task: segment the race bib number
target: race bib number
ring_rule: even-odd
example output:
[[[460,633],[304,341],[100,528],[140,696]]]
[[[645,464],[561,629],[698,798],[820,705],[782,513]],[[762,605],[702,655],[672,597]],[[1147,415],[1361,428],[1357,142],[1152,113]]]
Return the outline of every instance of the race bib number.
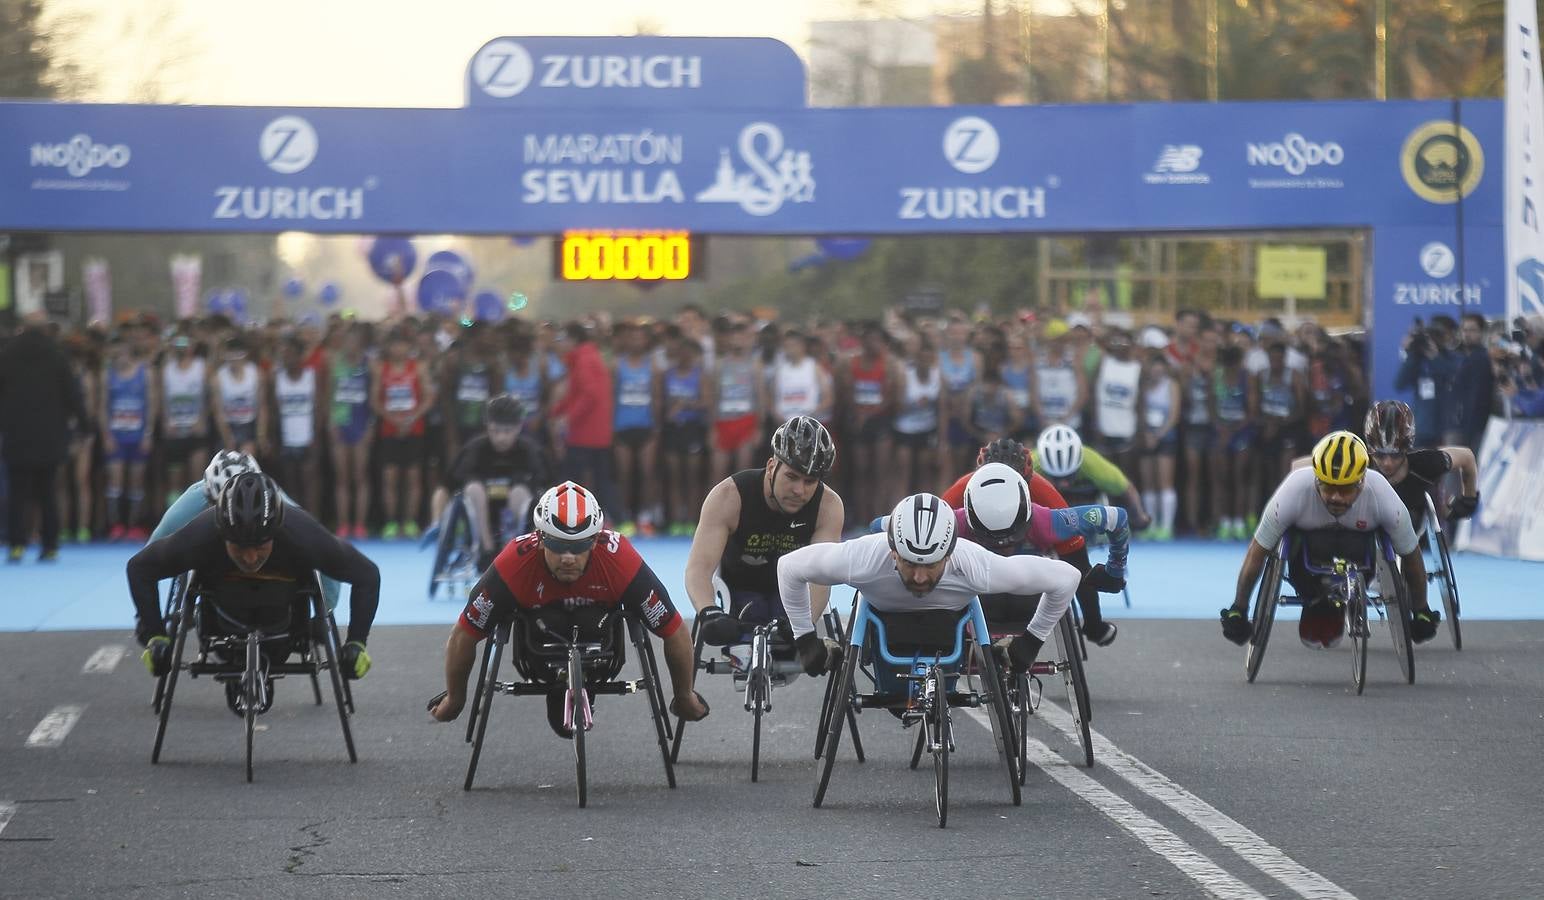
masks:
[[[883,401],[883,393],[882,386],[879,382],[871,381],[860,381],[855,384],[855,391],[854,400],[856,405],[868,407],[879,406]]]
[[[457,400],[464,403],[482,403],[488,400],[490,395],[488,385],[484,382],[473,382],[463,381],[458,385]]]
[[[334,392],[335,403],[349,405],[364,405],[367,401],[366,391],[363,385],[353,384],[340,384]]]
[[[185,431],[195,426],[198,420],[200,398],[196,395],[174,395],[168,398],[168,423],[174,430]]]
[[[113,431],[137,431],[142,429],[144,422],[143,409],[138,403],[114,403],[109,419],[109,428]]]
[[[313,411],[311,397],[306,394],[281,395],[281,414],[287,417],[309,417]]]
[[[507,499],[510,489],[510,481],[507,479],[490,479],[485,482],[487,496],[491,499],[501,501]]]
[[[1418,395],[1420,399],[1428,401],[1436,399],[1437,393],[1435,380],[1430,378],[1420,378],[1418,381]]]
[[[416,405],[416,393],[412,384],[395,384],[387,387],[385,394],[385,409],[389,412],[399,413],[412,411]]]
[[[255,405],[250,398],[233,398],[225,407],[226,419],[233,424],[247,424],[255,421],[256,415]]]
[[[651,402],[651,394],[647,387],[642,385],[629,385],[624,387],[620,393],[619,400],[619,405],[631,407],[648,407]]]

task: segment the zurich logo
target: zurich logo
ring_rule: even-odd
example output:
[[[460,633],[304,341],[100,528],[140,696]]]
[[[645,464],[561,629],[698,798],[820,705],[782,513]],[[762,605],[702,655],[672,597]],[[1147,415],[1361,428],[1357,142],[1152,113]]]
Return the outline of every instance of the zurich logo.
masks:
[[[307,168],[315,158],[318,148],[317,134],[308,121],[298,116],[282,116],[269,123],[262,132],[259,144],[260,155],[269,168],[281,174],[295,174]]]
[[[1434,241],[1423,246],[1420,251],[1419,258],[1422,268],[1429,277],[1436,279],[1445,278],[1453,272],[1456,260],[1452,249],[1443,243]]]
[[[994,127],[985,120],[972,115],[954,120],[945,130],[943,141],[944,154],[950,165],[962,173],[975,174],[985,171],[995,163],[1000,149],[999,137]]]
[[[496,98],[507,98],[519,94],[529,85],[533,72],[533,65],[530,55],[518,42],[502,39],[491,42],[478,51],[471,64],[471,76],[474,82],[484,93]]]

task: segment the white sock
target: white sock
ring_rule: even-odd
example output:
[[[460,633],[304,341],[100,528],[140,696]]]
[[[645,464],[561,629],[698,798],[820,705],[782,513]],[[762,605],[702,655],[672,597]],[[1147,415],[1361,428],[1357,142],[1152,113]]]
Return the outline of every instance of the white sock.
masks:
[[[1147,491],[1143,491],[1140,496],[1145,510],[1149,513],[1150,518],[1158,514],[1158,510],[1157,500],[1158,496],[1155,492]]]
[[[1177,508],[1177,492],[1172,489],[1159,491],[1158,519],[1161,528],[1166,531],[1172,531]]]

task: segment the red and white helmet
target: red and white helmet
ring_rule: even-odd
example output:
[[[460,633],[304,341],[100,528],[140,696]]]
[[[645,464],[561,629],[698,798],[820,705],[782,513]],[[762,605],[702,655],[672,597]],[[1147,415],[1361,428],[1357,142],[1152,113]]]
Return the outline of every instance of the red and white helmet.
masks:
[[[564,541],[580,541],[589,539],[602,531],[603,513],[598,502],[589,490],[571,481],[566,481],[545,492],[538,501],[533,511],[534,526],[538,533]]]

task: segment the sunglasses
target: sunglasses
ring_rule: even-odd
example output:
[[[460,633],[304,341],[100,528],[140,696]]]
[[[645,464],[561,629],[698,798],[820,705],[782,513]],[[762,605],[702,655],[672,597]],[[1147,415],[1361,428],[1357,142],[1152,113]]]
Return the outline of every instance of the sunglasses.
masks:
[[[589,551],[593,548],[595,541],[594,537],[578,540],[564,540],[551,536],[543,535],[541,542],[544,548],[558,555],[581,555]]]
[[[1394,459],[1406,457],[1405,451],[1384,449],[1376,449],[1371,451],[1371,456],[1384,459]]]

